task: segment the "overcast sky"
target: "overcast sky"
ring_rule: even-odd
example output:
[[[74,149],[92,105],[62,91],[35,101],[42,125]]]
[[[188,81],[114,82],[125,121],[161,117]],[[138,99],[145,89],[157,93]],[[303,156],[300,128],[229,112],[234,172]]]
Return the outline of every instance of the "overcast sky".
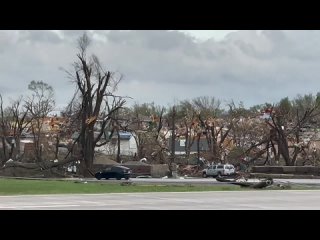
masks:
[[[273,103],[286,96],[292,98],[299,94],[317,93],[320,89],[320,31],[282,31],[278,30],[268,31],[199,31],[195,30],[187,31],[142,31],[86,31],[93,41],[89,52],[95,53],[103,64],[108,70],[119,72],[124,76],[119,86],[118,94],[133,97],[128,103],[139,102],[154,102],[159,105],[168,106],[180,100],[189,99],[200,96],[213,96],[225,103],[232,99],[238,104],[241,100],[247,107],[268,102]],[[6,103],[22,94],[28,94],[27,86],[31,80],[41,80],[54,87],[57,106],[62,108],[70,99],[74,91],[74,87],[61,67],[71,70],[71,65],[76,59],[76,40],[85,31],[0,31],[0,91]]]

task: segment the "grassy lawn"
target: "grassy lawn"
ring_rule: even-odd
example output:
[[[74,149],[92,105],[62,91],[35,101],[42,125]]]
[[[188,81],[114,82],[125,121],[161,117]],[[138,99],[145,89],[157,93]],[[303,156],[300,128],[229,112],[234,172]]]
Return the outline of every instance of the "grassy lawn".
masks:
[[[2,179],[0,179],[0,195],[9,195],[32,194],[55,194],[78,193],[115,193],[138,192],[176,192],[199,191],[222,191],[243,190],[238,186],[221,186],[217,185],[213,186],[196,186],[162,185],[126,185],[122,186],[120,183],[95,183],[91,182],[85,183],[77,183],[73,181],[52,181],[30,180]]]
[[[0,195],[12,195],[35,194],[53,194],[82,193],[86,194],[95,193],[117,193],[140,192],[179,192],[202,191],[243,191],[283,190],[278,187],[274,186],[263,189],[240,188],[240,186],[232,185],[156,185],[126,185],[122,186],[119,182],[110,182],[106,181],[96,182],[81,183],[74,181],[34,180],[1,179],[0,180]],[[295,190],[305,190],[320,189],[319,187],[297,186],[292,186],[288,189]]]

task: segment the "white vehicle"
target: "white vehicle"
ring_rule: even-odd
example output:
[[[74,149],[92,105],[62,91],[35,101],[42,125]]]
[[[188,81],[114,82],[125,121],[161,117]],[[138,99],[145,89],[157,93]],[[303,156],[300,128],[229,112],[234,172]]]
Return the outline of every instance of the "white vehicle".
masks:
[[[214,165],[210,166],[207,168],[203,170],[202,175],[205,178],[209,176],[215,177],[219,176],[223,176],[230,175],[235,173],[235,169],[233,165],[229,164],[221,164],[217,165]]]

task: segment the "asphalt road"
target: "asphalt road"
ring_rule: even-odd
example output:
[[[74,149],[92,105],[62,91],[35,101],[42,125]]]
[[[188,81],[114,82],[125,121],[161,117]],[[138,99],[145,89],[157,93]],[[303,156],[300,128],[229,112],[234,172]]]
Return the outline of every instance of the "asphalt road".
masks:
[[[180,184],[184,185],[187,184],[208,185],[225,185],[226,183],[216,181],[216,179],[214,178],[185,178],[187,179],[181,178],[170,178],[130,178],[129,181],[130,181],[137,184]],[[275,183],[286,183],[297,184],[306,185],[304,184],[311,185],[318,185],[320,188],[320,179],[273,179]],[[87,181],[102,182],[112,182],[116,183],[120,181],[118,180],[111,180],[113,179],[107,180],[98,180],[91,178],[93,179],[86,179]],[[259,182],[259,179],[249,179],[248,182]],[[121,181],[125,181],[124,179]]]
[[[183,185],[188,184],[197,185],[195,184],[204,185],[225,185],[226,183],[216,181],[216,178],[186,178],[180,177],[182,178],[130,178],[128,181],[132,182],[136,184],[181,184]],[[114,179],[105,180],[105,179],[98,180],[94,178],[52,178],[48,179],[42,178],[38,178],[16,177],[11,178],[18,179],[51,180],[75,181],[86,181],[90,182],[109,183],[119,183],[127,180],[123,179],[121,181]],[[315,185],[320,187],[320,179],[273,179],[275,183],[283,183],[307,185]],[[249,179],[248,182],[259,182],[259,179]],[[4,178],[9,178],[7,177],[1,177]]]
[[[306,190],[302,191],[290,190],[285,190],[271,191],[266,190],[262,191],[241,191],[219,192],[195,192],[173,193],[123,193],[101,194],[82,194],[44,195],[0,196],[0,209],[13,210],[11,209],[22,210],[80,210],[101,210],[105,209],[120,210],[193,210],[224,209],[230,210],[245,209],[249,210],[252,209],[263,210],[276,209],[292,209],[296,210],[309,209],[320,209],[320,190]]]

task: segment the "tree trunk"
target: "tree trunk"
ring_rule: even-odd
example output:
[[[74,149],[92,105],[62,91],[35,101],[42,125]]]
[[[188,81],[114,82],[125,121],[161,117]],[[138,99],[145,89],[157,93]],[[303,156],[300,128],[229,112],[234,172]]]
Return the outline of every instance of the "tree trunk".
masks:
[[[190,135],[192,134],[191,129],[191,126],[189,131],[189,129],[187,125],[188,124],[184,124],[186,125],[187,132],[186,130],[185,139],[186,139],[185,141],[185,145],[186,159],[189,159],[191,150],[190,150],[192,146],[194,143],[195,137]]]
[[[213,161],[214,158],[213,153],[213,145],[212,132],[210,135],[210,132],[211,128],[207,127],[206,128],[206,137],[208,148],[209,154],[210,152],[210,156],[209,160],[212,161]]]
[[[21,156],[20,145],[20,138],[18,135],[15,139],[16,143],[16,149],[17,157],[19,160]]]
[[[185,124],[186,129],[185,140],[185,150],[186,158],[188,159],[190,154],[189,141],[189,132],[187,124]]]
[[[91,125],[87,127],[86,132],[87,137],[86,138],[85,144],[86,145],[82,146],[83,155],[84,169],[82,169],[82,173],[81,174],[85,177],[92,177],[91,171],[93,163],[94,155],[94,146],[93,129],[93,125]]]
[[[36,126],[37,129],[34,129],[34,127],[32,127],[32,133],[34,136],[34,149],[35,157],[36,162],[41,162],[42,160],[42,150],[41,146],[40,141],[41,128],[40,119],[37,119]]]
[[[176,114],[175,107],[173,107],[172,123],[172,127],[171,142],[171,155],[169,161],[168,167],[169,169],[169,176],[167,177],[172,177],[172,163],[174,163],[175,159],[175,138],[176,140],[175,131],[175,116]]]
[[[216,162],[220,162],[221,158],[221,156],[219,156],[219,154],[218,145],[216,141],[214,141],[213,144],[212,149],[213,161]]]
[[[212,143],[212,153],[213,161],[216,162],[220,161],[220,156],[218,156],[218,146],[217,137],[215,136],[215,132],[213,131],[215,131],[214,127],[211,127]]]
[[[14,143],[10,143],[10,150],[9,155],[9,159],[10,159],[14,158],[11,156],[13,156],[14,148]]]
[[[266,148],[267,149],[267,153],[265,161],[263,165],[267,165],[266,164],[269,160],[269,166],[270,164],[270,160],[269,147],[269,143],[268,141]]]
[[[272,163],[271,161],[271,165],[274,165],[276,161],[277,163],[279,161],[278,154],[274,145],[273,140],[270,140],[271,145],[273,153],[274,158],[273,161]]]
[[[56,140],[55,155],[55,159],[58,159],[59,146],[59,142],[60,142],[59,136],[56,136]]]
[[[2,165],[6,162],[7,158],[7,148],[6,141],[5,137],[2,137],[3,152],[4,158],[3,160],[2,158]]]
[[[120,144],[120,133],[118,129],[117,132],[117,155],[116,159],[119,164],[121,162],[120,151],[121,151]]]
[[[199,161],[200,157],[200,138],[201,134],[199,133],[198,132],[197,145],[197,161]]]
[[[282,136],[279,136],[278,145],[279,150],[278,148],[278,150],[281,155],[285,161],[287,167],[288,166],[292,166],[292,161],[291,163],[289,152],[287,140]]]

